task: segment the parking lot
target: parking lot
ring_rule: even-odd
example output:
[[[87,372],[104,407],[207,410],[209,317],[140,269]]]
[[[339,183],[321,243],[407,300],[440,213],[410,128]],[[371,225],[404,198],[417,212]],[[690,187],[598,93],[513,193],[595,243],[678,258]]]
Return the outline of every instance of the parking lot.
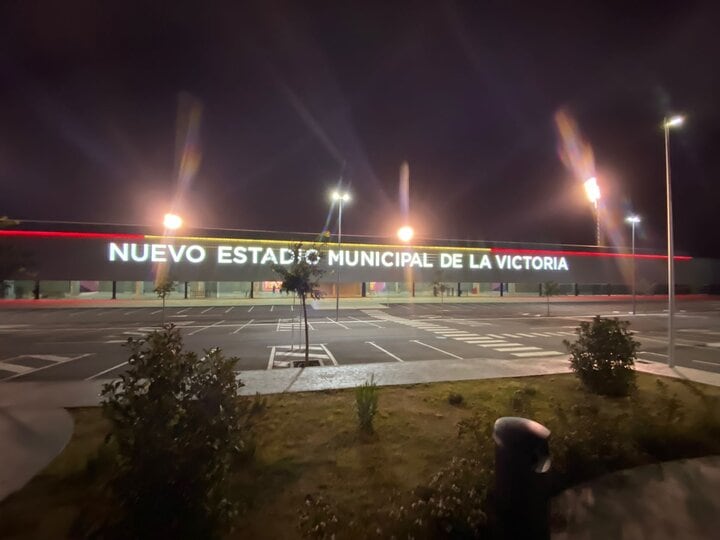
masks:
[[[629,315],[627,302],[609,301],[603,302],[553,302],[550,316],[546,316],[546,307],[542,302],[512,303],[455,303],[371,304],[341,311],[336,322],[334,309],[308,309],[311,363],[324,366],[387,362],[410,362],[418,360],[471,359],[480,363],[487,359],[542,359],[566,356],[563,339],[573,340],[578,323],[598,314],[629,319],[642,347],[639,357],[642,362],[667,362],[666,315],[663,302],[640,302],[637,316]],[[129,337],[141,337],[160,325],[163,310],[159,307],[0,308],[0,381],[21,380],[79,380],[112,378],[125,369],[128,353],[123,345]],[[199,352],[219,346],[227,355],[240,357],[239,370],[283,369],[304,358],[304,344],[299,306],[242,303],[224,306],[175,306],[166,308],[165,319],[181,327],[187,348]],[[708,300],[678,303],[676,364],[720,373],[720,301]]]

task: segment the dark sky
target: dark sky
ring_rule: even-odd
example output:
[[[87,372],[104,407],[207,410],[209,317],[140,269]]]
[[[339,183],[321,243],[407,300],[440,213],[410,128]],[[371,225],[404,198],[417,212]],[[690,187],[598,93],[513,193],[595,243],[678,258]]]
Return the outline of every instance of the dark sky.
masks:
[[[644,217],[637,245],[663,249],[665,200],[662,115],[677,111],[688,114],[688,122],[671,136],[677,249],[697,255],[720,255],[720,98],[718,14],[715,2],[359,1],[298,2],[72,1],[2,1],[0,13],[0,215],[34,219],[154,224],[171,204],[177,189],[176,133],[190,96],[203,105],[200,132],[201,167],[182,199],[180,210],[194,226],[301,231],[321,231],[328,212],[327,192],[342,174],[355,199],[344,211],[343,229],[346,233],[389,235],[399,226],[398,179],[401,161],[409,161],[412,222],[426,237],[580,243],[593,243],[593,218],[579,181],[559,160],[553,115],[563,107],[574,117],[594,152],[609,227],[620,244],[627,240],[627,227],[619,219],[632,209]]]

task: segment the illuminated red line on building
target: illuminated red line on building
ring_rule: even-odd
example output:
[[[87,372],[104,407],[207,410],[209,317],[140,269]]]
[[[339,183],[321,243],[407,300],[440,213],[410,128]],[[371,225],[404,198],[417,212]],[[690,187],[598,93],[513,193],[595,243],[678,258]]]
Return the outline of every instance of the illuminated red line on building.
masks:
[[[97,239],[115,239],[138,240],[143,240],[146,236],[138,234],[110,233],[67,232],[59,231],[35,231],[13,230],[0,230],[0,237],[52,238]]]
[[[507,248],[492,248],[490,252],[494,253],[541,256],[545,255],[552,256],[574,256],[624,258],[631,258],[634,256],[629,253],[614,253],[575,251],[547,250],[519,249]],[[644,259],[667,259],[667,255],[641,254],[635,254],[635,258]],[[691,256],[675,256],[674,260],[692,260]]]

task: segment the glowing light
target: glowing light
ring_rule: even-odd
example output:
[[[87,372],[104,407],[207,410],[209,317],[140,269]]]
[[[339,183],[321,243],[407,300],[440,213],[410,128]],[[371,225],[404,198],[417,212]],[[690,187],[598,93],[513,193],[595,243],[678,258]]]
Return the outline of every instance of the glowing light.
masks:
[[[587,197],[594,205],[601,198],[600,189],[596,177],[590,177],[585,181],[584,185]]]
[[[676,115],[669,118],[665,121],[665,126],[669,128],[678,127],[682,126],[685,120],[685,117],[681,115]]]
[[[183,222],[182,218],[180,216],[170,213],[166,213],[164,217],[163,223],[165,228],[171,230],[177,230],[182,226]]]
[[[346,202],[350,201],[350,194],[346,192],[340,193],[342,192],[334,191],[331,195],[333,201],[339,201]]]
[[[562,162],[569,171],[571,171],[574,177],[580,180],[596,176],[593,149],[584,139],[576,122],[566,111],[561,109],[555,113],[555,122],[559,138],[558,151],[559,156]]]
[[[627,217],[625,221],[628,223],[635,224],[637,224],[641,222],[641,218],[639,216],[635,215],[631,215]]]
[[[399,228],[397,232],[398,238],[403,242],[408,242],[412,239],[414,235],[414,229],[410,226],[406,225]]]

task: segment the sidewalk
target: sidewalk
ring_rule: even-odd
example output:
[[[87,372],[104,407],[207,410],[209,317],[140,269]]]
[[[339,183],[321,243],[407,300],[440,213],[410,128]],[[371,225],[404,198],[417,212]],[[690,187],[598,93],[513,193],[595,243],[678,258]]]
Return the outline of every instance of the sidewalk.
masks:
[[[73,427],[72,420],[65,408],[98,406],[103,381],[86,381],[44,382],[16,382],[0,383],[0,439],[3,458],[0,462],[0,500],[21,487],[40,471],[62,450],[72,434]],[[430,360],[399,363],[366,364],[242,372],[240,376],[245,385],[241,391],[245,395],[314,391],[355,387],[366,381],[373,375],[378,385],[401,385],[459,380],[470,380],[560,374],[570,372],[566,357],[552,359],[501,360],[497,359]],[[660,364],[638,364],[637,371],[679,378],[720,386],[720,374],[680,367],[672,369]]]

